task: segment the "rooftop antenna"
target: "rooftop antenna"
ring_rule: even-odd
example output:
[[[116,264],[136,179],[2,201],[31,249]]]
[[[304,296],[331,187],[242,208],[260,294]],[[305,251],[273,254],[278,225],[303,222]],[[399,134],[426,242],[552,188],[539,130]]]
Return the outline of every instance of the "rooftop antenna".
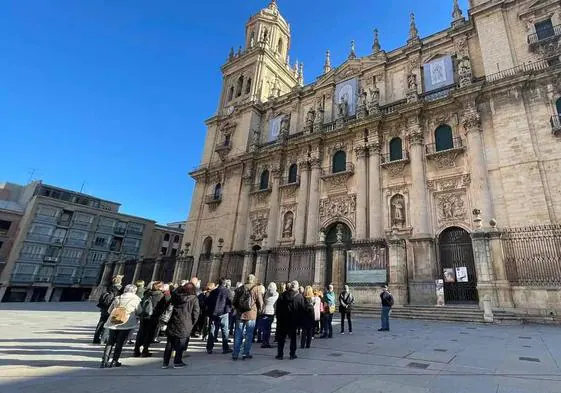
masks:
[[[80,193],[83,193],[83,189],[85,185],[86,182],[84,180],[83,182],[80,189]]]

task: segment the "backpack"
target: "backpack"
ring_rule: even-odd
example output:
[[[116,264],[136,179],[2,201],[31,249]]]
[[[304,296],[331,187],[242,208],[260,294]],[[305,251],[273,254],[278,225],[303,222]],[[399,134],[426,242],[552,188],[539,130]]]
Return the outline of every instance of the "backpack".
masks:
[[[141,312],[140,311],[139,317],[142,319],[150,319],[153,313],[153,307],[151,299],[151,297],[149,296],[142,299],[140,306]]]
[[[314,304],[312,299],[310,298],[306,298],[305,301],[305,308],[304,306],[305,314],[308,316],[314,316]]]
[[[235,294],[233,301],[234,306],[238,312],[243,313],[247,312],[251,310],[254,302],[251,291],[244,285],[236,289]]]
[[[113,301],[115,298],[115,294],[111,291],[107,291],[101,295],[98,301],[97,307],[101,309],[108,310],[111,305]]]
[[[394,303],[394,299],[392,295],[386,292],[385,296],[385,299],[390,306],[391,307],[393,307]]]

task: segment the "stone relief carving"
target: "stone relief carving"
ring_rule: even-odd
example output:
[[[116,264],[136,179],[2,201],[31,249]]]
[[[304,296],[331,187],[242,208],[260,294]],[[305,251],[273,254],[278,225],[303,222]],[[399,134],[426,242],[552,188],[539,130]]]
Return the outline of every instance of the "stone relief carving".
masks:
[[[454,149],[435,153],[427,157],[435,164],[438,169],[443,169],[452,168],[456,167],[456,160],[462,150],[460,149]]]
[[[257,241],[261,240],[266,236],[268,223],[268,218],[269,214],[268,211],[262,211],[260,212],[255,212],[250,215],[250,219],[252,227],[252,235]]]
[[[253,196],[254,204],[258,206],[268,205],[270,196],[270,192],[266,191],[257,191]]]
[[[391,221],[391,226],[393,227],[404,228],[406,220],[405,213],[405,201],[403,195],[397,194],[392,197],[390,201]]]
[[[283,225],[282,237],[285,238],[291,238],[292,236],[293,231],[294,213],[290,211],[284,214]]]
[[[313,130],[313,126],[315,118],[315,110],[311,107],[310,107],[307,112],[306,117],[304,131],[306,133],[311,133]]]
[[[318,100],[316,107],[315,114],[315,116],[313,126],[313,132],[317,132],[321,131],[321,128],[323,124],[324,118],[324,106],[322,100]]]
[[[458,70],[459,84],[460,88],[471,85],[473,79],[473,75],[472,70],[470,58],[467,56],[459,58],[458,65]]]
[[[439,179],[427,180],[427,189],[434,191],[446,191],[460,189],[464,189],[468,187],[471,181],[471,177],[470,174],[465,174],[463,175],[450,177]]]
[[[388,162],[383,164],[383,167],[388,170],[389,175],[392,177],[396,177],[402,175],[403,175],[404,170],[406,165],[408,161],[406,160],[398,160],[400,161],[396,161]]]
[[[368,114],[367,108],[368,102],[367,97],[367,93],[365,89],[361,87],[360,89],[359,96],[359,104],[357,110],[357,119],[361,119],[365,118]]]
[[[459,37],[454,41],[457,58],[461,58],[469,56],[467,41],[467,36],[464,35]]]
[[[465,219],[467,215],[467,208],[466,206],[465,193],[446,193],[435,196],[437,207],[438,221],[441,222],[461,220]]]
[[[356,194],[346,195],[334,197],[330,197],[320,200],[319,216],[322,222],[326,221],[335,217],[341,217],[347,219],[353,223],[355,222],[356,204]]]

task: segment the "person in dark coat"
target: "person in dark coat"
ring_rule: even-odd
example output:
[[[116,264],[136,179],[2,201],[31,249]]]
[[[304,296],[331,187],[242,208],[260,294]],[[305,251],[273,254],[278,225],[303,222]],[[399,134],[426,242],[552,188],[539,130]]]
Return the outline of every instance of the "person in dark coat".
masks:
[[[145,291],[143,300],[149,298],[151,302],[153,311],[151,317],[141,319],[139,329],[137,334],[134,352],[134,357],[151,357],[152,355],[149,351],[149,347],[152,342],[156,330],[159,323],[159,319],[165,308],[165,303],[164,294],[162,291],[162,282],[155,282],[149,290]]]
[[[286,291],[282,294],[277,302],[276,312],[277,320],[277,327],[278,351],[276,359],[282,360],[284,355],[284,347],[287,334],[290,339],[290,359],[296,359],[296,349],[297,345],[296,340],[296,329],[301,325],[302,317],[305,307],[303,296],[299,292],[299,284],[297,280],[290,283],[290,289]]]
[[[164,353],[163,364],[162,368],[169,368],[172,351],[175,351],[173,368],[181,368],[185,366],[182,360],[183,354],[187,348],[193,327],[199,317],[200,310],[198,300],[195,294],[195,288],[193,284],[188,283],[184,286],[179,288],[172,293],[171,303],[174,308],[166,329],[167,341]]]
[[[104,330],[104,326],[108,319],[110,315],[108,311],[113,301],[119,294],[122,287],[119,280],[118,284],[114,277],[112,284],[109,285],[103,294],[99,298],[97,306],[100,310],[100,317],[97,325],[95,331],[93,339],[93,344],[101,344],[101,337]]]
[[[206,347],[207,353],[212,354],[215,342],[219,329],[222,331],[222,350],[224,354],[231,353],[232,351],[229,347],[228,341],[229,329],[229,314],[232,308],[232,302],[233,298],[228,288],[226,288],[226,280],[222,277],[219,282],[219,287],[212,291],[209,295],[206,302],[209,319],[209,333]]]
[[[306,286],[304,293],[304,307],[302,315],[301,324],[302,333],[301,338],[301,349],[310,348],[311,343],[313,335],[315,324],[314,299],[314,294],[313,290],[311,286]]]

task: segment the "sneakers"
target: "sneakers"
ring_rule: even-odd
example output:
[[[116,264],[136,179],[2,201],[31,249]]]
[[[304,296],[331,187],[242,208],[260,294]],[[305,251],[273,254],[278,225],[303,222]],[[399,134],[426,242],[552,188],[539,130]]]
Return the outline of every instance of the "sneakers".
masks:
[[[278,355],[274,358],[278,360],[283,360],[284,357],[280,355]]]
[[[244,355],[242,356],[242,360],[250,359],[249,360],[253,359],[253,356],[251,355]]]
[[[339,334],[343,335],[346,333],[342,332]]]
[[[164,369],[169,369],[170,366],[165,364],[163,364],[161,368]]]
[[[174,369],[178,369],[183,368],[187,366],[184,362],[180,362],[182,363],[174,363],[173,366]]]
[[[238,357],[232,357],[233,362],[234,361],[237,361],[238,359]]]
[[[290,360],[293,360],[298,358],[296,354],[292,355],[290,355]]]
[[[352,335],[354,333],[350,332],[349,331],[349,335]]]
[[[377,330],[379,331],[389,331],[389,329],[380,328],[380,329]]]

